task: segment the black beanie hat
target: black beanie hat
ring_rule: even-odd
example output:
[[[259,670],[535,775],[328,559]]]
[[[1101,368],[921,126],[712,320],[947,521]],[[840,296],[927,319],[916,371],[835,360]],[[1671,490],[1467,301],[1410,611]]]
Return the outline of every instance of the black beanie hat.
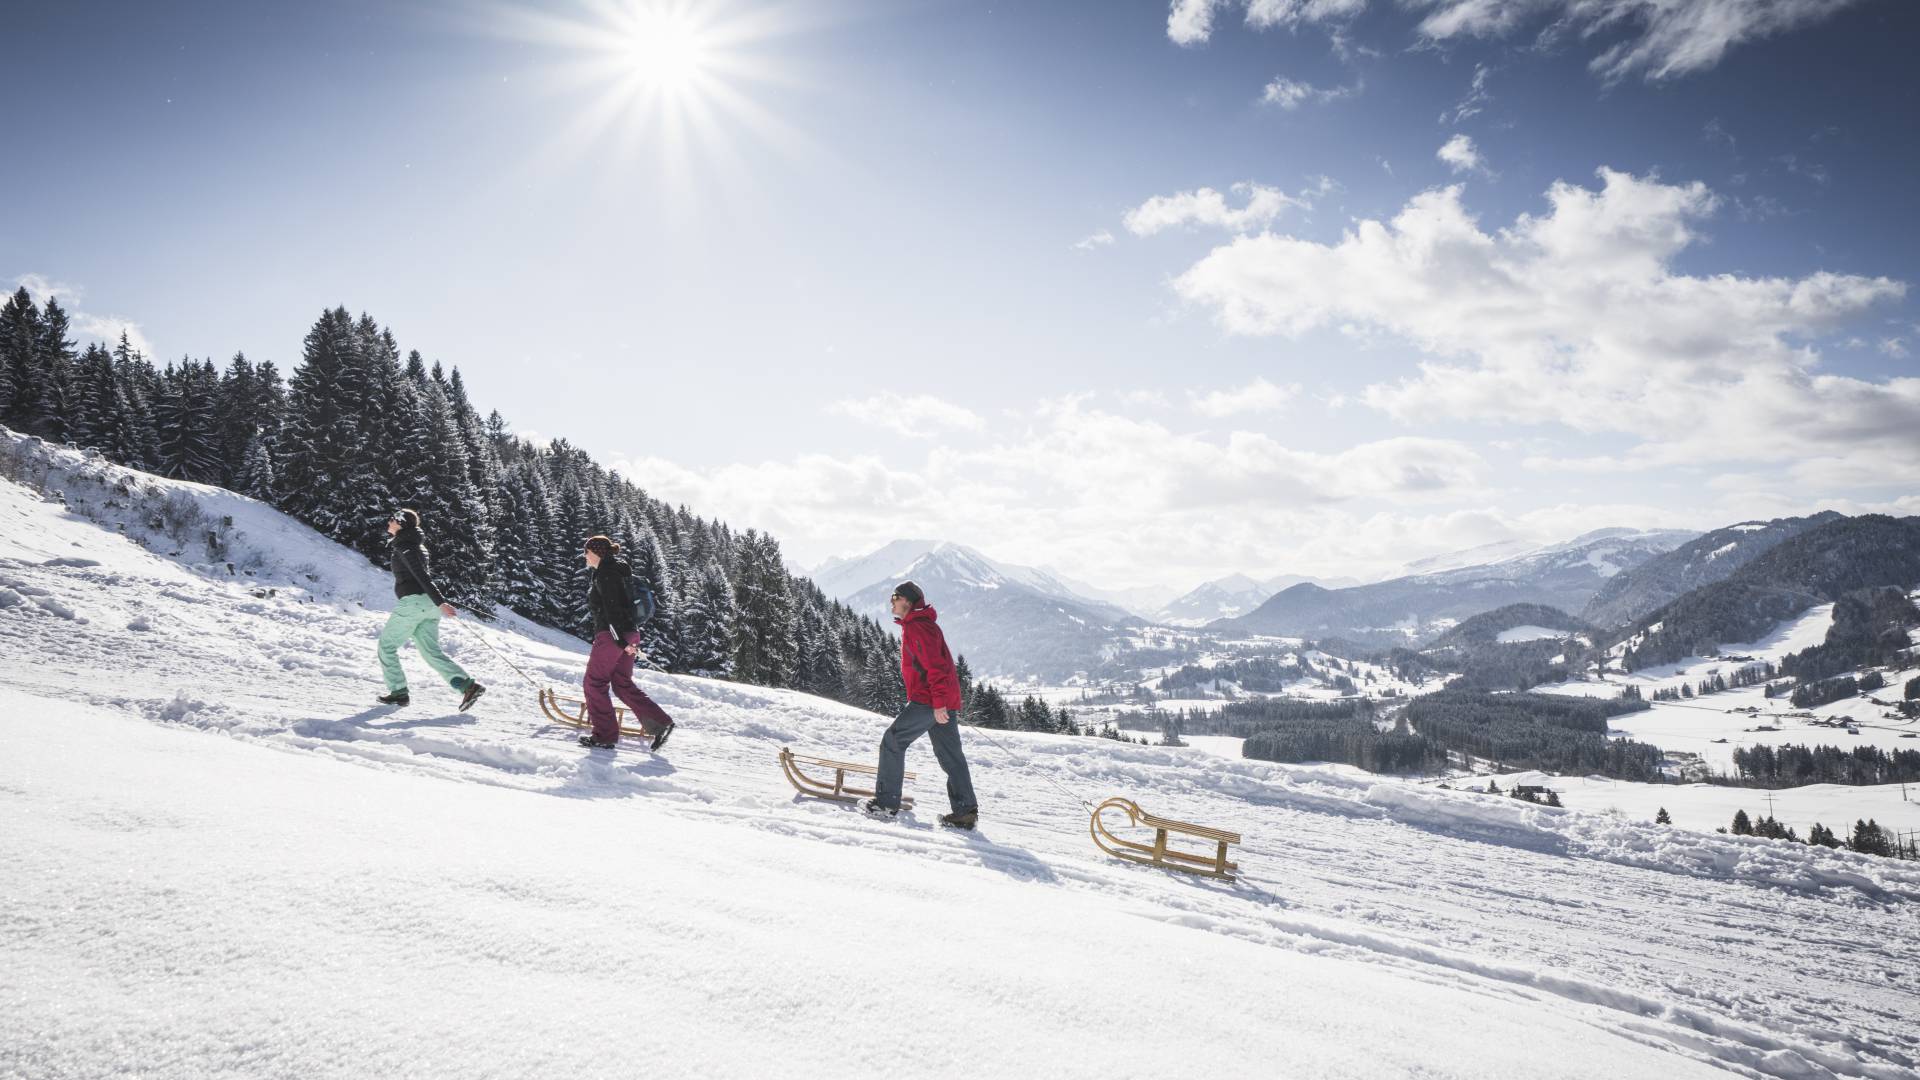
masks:
[[[924,606],[924,594],[918,585],[911,581],[905,581],[895,587],[894,594],[906,598],[915,609]]]

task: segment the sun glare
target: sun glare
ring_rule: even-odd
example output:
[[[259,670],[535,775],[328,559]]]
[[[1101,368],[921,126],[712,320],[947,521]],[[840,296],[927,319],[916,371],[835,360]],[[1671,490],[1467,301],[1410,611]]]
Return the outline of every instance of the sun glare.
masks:
[[[780,40],[817,24],[817,14],[776,0],[576,0],[563,8],[546,0],[510,0],[507,7],[493,9],[493,32],[549,49],[536,84],[551,90],[557,105],[550,146],[563,157],[590,155],[620,166],[635,164],[664,171],[689,192],[697,171],[708,189],[714,181],[747,183],[755,175],[741,163],[744,150],[767,145],[790,154],[810,153],[810,142],[774,108],[782,91],[807,85],[779,47]]]
[[[664,93],[678,93],[688,90],[707,73],[710,45],[699,24],[684,11],[643,9],[635,12],[632,27],[626,32],[625,55],[631,66],[631,74],[644,87]]]

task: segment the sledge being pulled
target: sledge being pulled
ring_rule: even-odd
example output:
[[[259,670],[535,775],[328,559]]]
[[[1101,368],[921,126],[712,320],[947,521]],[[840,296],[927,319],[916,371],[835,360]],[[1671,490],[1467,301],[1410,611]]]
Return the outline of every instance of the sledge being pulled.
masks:
[[[561,695],[550,688],[543,688],[539,693],[540,708],[552,722],[588,731],[591,727],[586,701],[581,698]],[[621,736],[651,740],[651,735],[645,732],[636,724],[629,726],[630,710],[616,705],[615,712]]]
[[[876,795],[874,789],[850,786],[849,778],[877,777],[877,766],[794,754],[790,748],[783,747],[779,756],[781,767],[792,786],[802,794],[838,802],[854,802]],[[912,807],[912,798],[903,796],[902,809]],[[819,775],[810,775],[810,769],[817,773],[832,772],[830,781]],[[909,781],[916,779],[916,773],[906,772],[903,777]]]
[[[1090,825],[1091,838],[1101,850],[1119,859],[1233,882],[1239,866],[1227,859],[1228,845],[1241,843],[1240,834],[1158,817],[1147,813],[1130,800],[1116,797],[1106,800],[1093,810]],[[1154,829],[1154,838],[1151,844],[1119,837],[1109,830],[1102,815],[1110,809],[1123,813],[1131,826]],[[1168,844],[1172,833],[1215,845],[1213,854],[1201,854],[1172,849]]]

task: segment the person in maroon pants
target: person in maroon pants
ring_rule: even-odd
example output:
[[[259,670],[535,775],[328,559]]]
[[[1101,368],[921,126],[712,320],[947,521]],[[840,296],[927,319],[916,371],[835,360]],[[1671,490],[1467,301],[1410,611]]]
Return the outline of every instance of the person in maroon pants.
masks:
[[[674,728],[674,721],[633,682],[632,675],[640,641],[631,586],[631,567],[619,558],[620,547],[606,536],[596,534],[585,542],[584,560],[591,571],[588,602],[593,622],[592,646],[583,685],[592,731],[578,741],[585,747],[611,749],[618,745],[620,729],[610,694],[618,696],[637,720],[655,752],[663,746]]]

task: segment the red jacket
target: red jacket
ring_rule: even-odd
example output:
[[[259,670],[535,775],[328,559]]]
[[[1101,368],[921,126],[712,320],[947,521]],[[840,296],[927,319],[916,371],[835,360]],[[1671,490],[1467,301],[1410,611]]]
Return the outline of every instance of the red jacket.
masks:
[[[923,606],[894,621],[902,627],[901,660],[902,677],[909,701],[939,708],[958,710],[962,704],[959,682],[952,656],[937,623],[937,614],[932,607]]]

